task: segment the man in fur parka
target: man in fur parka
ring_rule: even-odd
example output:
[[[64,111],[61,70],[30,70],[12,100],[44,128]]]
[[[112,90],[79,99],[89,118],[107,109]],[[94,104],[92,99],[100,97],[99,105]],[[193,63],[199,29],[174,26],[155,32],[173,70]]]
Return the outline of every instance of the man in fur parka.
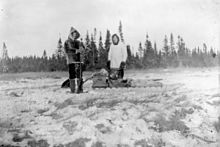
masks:
[[[72,93],[79,93],[83,91],[82,84],[83,84],[82,73],[82,65],[80,57],[81,57],[81,50],[83,49],[79,40],[77,40],[80,36],[80,34],[75,28],[71,27],[70,32],[68,38],[65,42],[64,45],[64,49],[67,61],[69,71],[69,75],[70,87]]]

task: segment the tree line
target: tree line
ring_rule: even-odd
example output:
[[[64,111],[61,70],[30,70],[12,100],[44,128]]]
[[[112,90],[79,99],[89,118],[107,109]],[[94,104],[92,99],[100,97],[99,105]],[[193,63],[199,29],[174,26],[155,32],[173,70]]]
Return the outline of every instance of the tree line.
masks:
[[[218,66],[220,62],[220,53],[215,51],[213,48],[208,49],[206,43],[203,44],[202,48],[198,47],[191,49],[188,48],[182,36],[177,36],[177,42],[174,42],[174,35],[171,33],[169,36],[165,35],[162,48],[158,50],[156,42],[152,42],[148,34],[147,33],[146,38],[144,44],[140,42],[136,53],[131,51],[131,46],[129,45],[126,46],[128,57],[126,63],[128,69],[147,69],[151,68],[184,67],[209,67]],[[51,71],[67,71],[68,69],[65,56],[63,49],[63,44],[60,37],[58,41],[57,49],[55,51],[52,56],[48,56],[45,49],[41,57],[37,56],[21,57],[9,57],[3,53],[1,60],[0,72],[28,72]],[[102,68],[105,68],[108,60],[108,52],[110,48],[111,44],[111,32],[107,29],[104,41],[101,31],[97,40],[97,31],[95,28],[92,34],[87,31],[85,39],[81,39],[81,43],[85,46],[85,50],[83,58],[85,70],[94,70]],[[118,29],[118,33],[120,37],[122,42],[124,42],[124,35],[122,29],[122,25],[120,21]],[[5,44],[3,48],[7,51]]]
[[[177,67],[209,67],[218,66],[220,62],[219,52],[217,52],[212,48],[208,49],[206,44],[204,43],[202,48],[198,47],[192,48],[194,49],[189,49],[186,45],[184,39],[180,36],[177,37],[177,43],[174,42],[174,37],[172,33],[171,33],[169,37],[165,34],[163,48],[158,50],[156,42],[152,43],[150,40],[148,35],[146,35],[146,40],[144,45],[142,45],[141,41],[139,44],[138,51],[135,55],[131,53],[130,52],[129,54],[130,50],[128,45],[128,50],[129,56],[127,62],[128,67],[131,68],[157,68],[161,67],[165,68],[170,67],[176,68]]]

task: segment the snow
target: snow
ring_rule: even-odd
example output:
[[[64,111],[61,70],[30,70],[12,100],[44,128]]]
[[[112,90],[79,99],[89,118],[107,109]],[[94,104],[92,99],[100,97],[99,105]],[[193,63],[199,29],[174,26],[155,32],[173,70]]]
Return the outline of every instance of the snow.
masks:
[[[81,94],[71,94],[69,89],[61,89],[60,85],[67,78],[63,77],[59,78],[41,77],[33,79],[24,77],[21,79],[0,81],[0,144],[7,144],[24,146],[28,139],[16,143],[12,141],[15,134],[20,135],[26,131],[29,131],[29,140],[33,139],[37,140],[44,139],[52,146],[60,144],[67,144],[81,138],[85,139],[85,146],[90,146],[97,142],[101,142],[108,146],[126,145],[130,146],[134,146],[140,143],[155,146],[178,146],[182,147],[201,146],[218,146],[220,141],[219,133],[215,128],[213,124],[218,121],[220,106],[220,101],[219,72],[217,68],[201,69],[174,69],[143,71],[126,71],[126,77],[132,78],[138,87],[134,88],[91,89],[92,81],[87,82],[84,86],[85,93]],[[185,133],[184,127],[189,128]],[[178,126],[170,126],[169,123]],[[155,82],[154,79],[161,79]],[[162,85],[158,87],[158,82]]]

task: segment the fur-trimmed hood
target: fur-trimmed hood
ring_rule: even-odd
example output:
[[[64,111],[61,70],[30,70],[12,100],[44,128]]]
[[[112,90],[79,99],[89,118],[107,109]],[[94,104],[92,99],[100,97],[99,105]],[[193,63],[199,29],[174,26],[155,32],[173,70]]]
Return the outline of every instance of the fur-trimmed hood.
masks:
[[[77,40],[80,36],[80,34],[75,28],[71,27],[70,32],[68,38],[69,39],[74,40],[73,36],[72,35],[73,31],[74,32],[77,34],[76,37]]]

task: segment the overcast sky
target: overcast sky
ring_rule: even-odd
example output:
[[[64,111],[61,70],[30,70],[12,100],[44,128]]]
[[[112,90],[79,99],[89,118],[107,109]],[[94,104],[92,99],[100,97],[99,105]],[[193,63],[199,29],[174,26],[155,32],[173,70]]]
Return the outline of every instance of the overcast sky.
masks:
[[[101,31],[104,40],[106,35],[106,29],[109,29],[112,34],[118,32],[119,21],[122,21],[124,36],[126,43],[131,45],[133,48],[137,48],[139,43],[140,42],[144,43],[146,37],[146,33],[148,33],[152,42],[156,41],[158,48],[162,48],[164,36],[173,33],[176,41],[178,35],[182,36],[189,48],[194,48],[196,45],[201,47],[204,42],[210,47],[219,49],[220,43],[219,17],[220,3],[216,0],[0,0],[0,36],[1,50],[2,48],[2,43],[6,42],[9,54],[9,56],[19,56],[35,54],[42,56],[44,48],[50,56],[55,51],[60,32],[63,43],[66,40],[71,26],[77,28],[84,39],[87,31],[91,34],[96,26],[98,33]]]

